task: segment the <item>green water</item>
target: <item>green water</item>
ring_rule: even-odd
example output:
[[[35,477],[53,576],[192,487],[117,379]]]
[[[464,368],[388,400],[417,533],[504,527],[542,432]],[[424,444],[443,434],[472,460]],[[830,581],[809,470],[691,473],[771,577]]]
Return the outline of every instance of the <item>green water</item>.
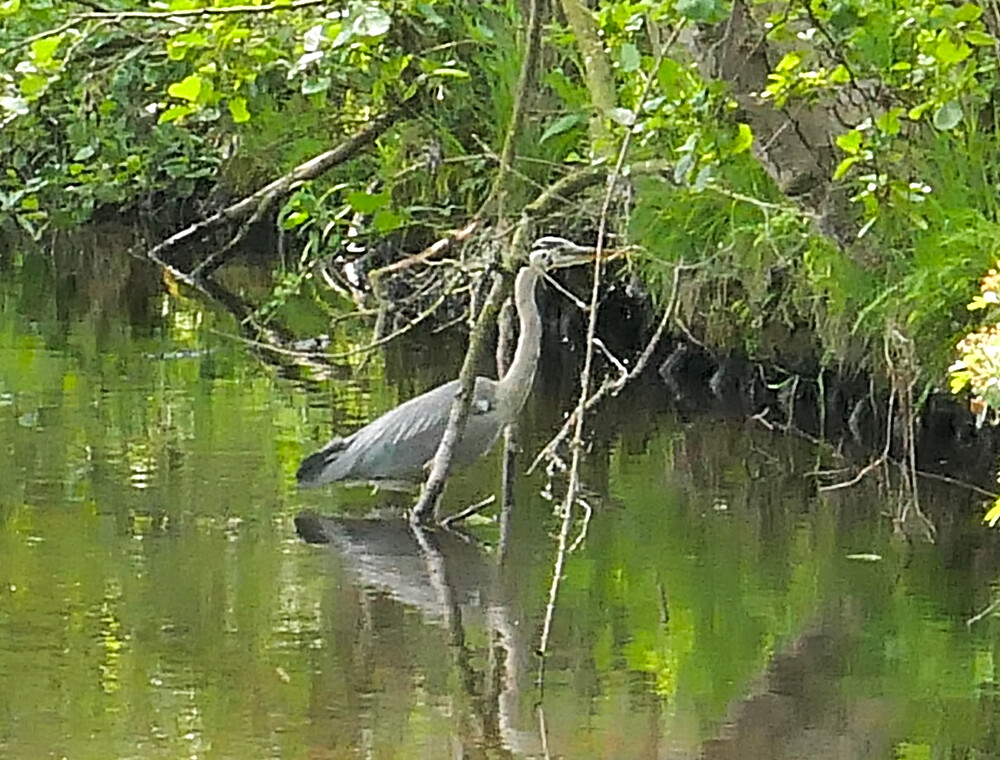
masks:
[[[277,367],[239,339],[233,316],[194,295],[170,296],[156,271],[117,252],[114,236],[97,235],[45,255],[0,254],[0,758],[408,758],[545,756],[575,758],[980,758],[1000,756],[996,657],[1000,628],[990,617],[968,629],[965,620],[990,602],[1000,566],[993,536],[977,527],[978,506],[962,492],[925,483],[922,505],[939,523],[936,545],[894,538],[887,518],[895,497],[870,480],[855,488],[819,497],[810,472],[821,464],[812,447],[765,431],[708,418],[682,423],[650,388],[601,415],[585,474],[594,513],[585,542],[570,558],[557,606],[544,695],[533,686],[557,523],[542,474],[519,478],[508,556],[499,570],[496,525],[473,526],[478,543],[433,536],[428,558],[394,522],[382,522],[352,544],[306,545],[297,539],[292,518],[301,511],[357,516],[398,503],[398,497],[332,489],[298,492],[292,475],[301,457],[336,430],[348,429],[456,372],[458,339],[432,335],[320,378],[318,369]],[[571,361],[552,357],[525,415],[524,448],[533,455],[557,426]],[[500,465],[496,454],[452,482],[448,504],[459,507],[497,491]],[[341,349],[368,340],[367,326],[338,332]],[[253,291],[253,271],[236,270],[234,287]],[[426,575],[433,563],[444,570],[444,588]]]

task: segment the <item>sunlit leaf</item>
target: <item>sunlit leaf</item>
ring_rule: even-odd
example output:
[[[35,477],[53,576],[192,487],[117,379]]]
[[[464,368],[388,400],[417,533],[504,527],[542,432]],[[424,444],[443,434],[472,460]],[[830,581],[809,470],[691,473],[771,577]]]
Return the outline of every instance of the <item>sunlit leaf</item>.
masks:
[[[875,118],[875,126],[884,134],[891,136],[898,135],[901,129],[900,115],[902,112],[902,108],[894,108]]]
[[[281,225],[283,229],[292,229],[299,226],[309,219],[309,214],[302,211],[295,211],[286,216],[282,221]]]
[[[171,84],[167,89],[168,94],[174,97],[192,102],[197,101],[202,88],[202,78],[196,74],[191,74],[181,81]]]
[[[31,43],[30,49],[32,58],[37,65],[41,66],[45,66],[50,63],[55,52],[64,38],[63,34],[51,36],[42,38]]]
[[[369,214],[387,205],[390,200],[389,194],[385,192],[382,193],[372,194],[362,191],[355,191],[347,195],[347,203],[356,211],[363,214]]]
[[[27,103],[24,99],[18,97],[4,96],[0,96],[0,107],[6,111],[12,112],[20,115],[24,115],[28,113],[30,109]]]
[[[301,87],[302,94],[307,95],[311,95],[323,92],[329,89],[331,82],[330,77],[308,77],[303,80]]]
[[[958,7],[953,16],[953,21],[957,23],[974,21],[980,18],[983,11],[980,6],[972,3],[967,3]]]
[[[49,81],[46,77],[39,74],[32,73],[24,76],[21,80],[19,85],[19,89],[22,95],[29,98],[42,92],[47,86]]]
[[[246,99],[242,97],[234,97],[229,100],[228,107],[234,123],[243,123],[249,121],[250,115],[246,105]]]
[[[470,74],[465,70],[452,67],[439,67],[433,69],[430,73],[437,76],[443,76],[461,79],[466,79],[470,78]]]
[[[160,115],[158,121],[159,124],[169,123],[177,120],[192,113],[193,109],[189,106],[185,105],[177,105],[169,108]]]
[[[405,220],[402,216],[388,209],[380,209],[374,215],[372,222],[372,226],[377,233],[383,235],[401,227]]]
[[[937,60],[944,64],[953,64],[961,62],[971,54],[971,48],[967,45],[963,43],[956,44],[946,31],[934,50],[934,55]]]
[[[996,44],[996,39],[990,34],[977,30],[970,30],[964,34],[964,38],[969,44],[977,46],[992,46]]]
[[[324,25],[318,24],[307,30],[303,37],[303,48],[308,53],[318,51],[324,39]]]
[[[838,164],[832,176],[833,180],[838,181],[844,177],[848,171],[861,157],[857,155],[852,155],[847,157]]]
[[[732,145],[731,151],[734,155],[742,153],[749,149],[753,143],[753,132],[749,125],[741,122],[738,126],[738,133]]]
[[[856,130],[852,130],[836,137],[835,141],[838,147],[850,154],[856,154],[860,149],[862,141],[862,135],[860,131]]]

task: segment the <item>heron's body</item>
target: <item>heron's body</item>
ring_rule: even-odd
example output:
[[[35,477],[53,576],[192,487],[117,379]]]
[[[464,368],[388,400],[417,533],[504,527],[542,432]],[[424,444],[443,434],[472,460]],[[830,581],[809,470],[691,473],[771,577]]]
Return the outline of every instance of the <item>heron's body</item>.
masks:
[[[327,445],[304,460],[296,475],[302,485],[320,485],[333,482],[342,482],[347,484],[370,483],[389,490],[409,488],[423,477],[423,469],[436,450],[447,424],[450,405],[460,389],[459,381],[454,379],[400,405],[368,425],[343,438],[334,438]],[[495,443],[503,426],[496,403],[497,381],[477,376],[474,395],[465,429],[454,451],[453,466],[463,467],[475,461],[489,451]],[[440,408],[446,410],[444,415],[437,413]]]
[[[404,403],[347,437],[334,439],[302,462],[297,473],[299,484],[315,486],[333,482],[354,483],[371,483],[384,488],[410,487],[422,479],[425,467],[435,455],[446,428],[452,404],[461,387],[455,379]],[[515,302],[519,318],[520,334],[514,358],[506,374],[499,381],[477,376],[467,423],[453,453],[453,466],[460,467],[471,464],[491,449],[505,426],[515,421],[530,391],[539,357],[542,325],[534,297],[536,283],[547,268],[581,263],[580,254],[553,258],[553,252],[533,251],[529,264],[519,271],[515,284]]]

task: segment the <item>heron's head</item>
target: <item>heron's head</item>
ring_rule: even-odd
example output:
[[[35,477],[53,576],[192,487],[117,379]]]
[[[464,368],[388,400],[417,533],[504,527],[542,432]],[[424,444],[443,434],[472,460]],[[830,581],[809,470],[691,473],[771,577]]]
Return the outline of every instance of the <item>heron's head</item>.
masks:
[[[554,236],[547,236],[536,239],[529,255],[529,265],[544,272],[559,268],[574,266],[592,262],[597,251],[592,247],[582,246],[563,238]]]

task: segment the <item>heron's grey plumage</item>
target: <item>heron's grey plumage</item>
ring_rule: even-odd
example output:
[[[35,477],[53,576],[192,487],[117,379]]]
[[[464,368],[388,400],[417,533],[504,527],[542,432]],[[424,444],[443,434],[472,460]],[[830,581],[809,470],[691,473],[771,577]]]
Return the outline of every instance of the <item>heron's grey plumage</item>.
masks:
[[[454,380],[407,401],[347,437],[337,437],[302,462],[296,475],[301,486],[316,486],[332,482],[371,483],[388,488],[412,485],[422,479],[424,466],[433,458],[446,428],[452,403],[460,389],[459,380]],[[499,381],[477,376],[467,425],[454,450],[453,465],[459,467],[471,464],[491,449],[505,426],[515,421],[531,389],[539,357],[542,326],[534,296],[536,283],[547,269],[581,263],[584,249],[557,238],[544,240],[545,247],[533,251],[529,263],[519,271],[515,284],[515,302],[519,316],[520,334],[514,358],[503,378]]]

